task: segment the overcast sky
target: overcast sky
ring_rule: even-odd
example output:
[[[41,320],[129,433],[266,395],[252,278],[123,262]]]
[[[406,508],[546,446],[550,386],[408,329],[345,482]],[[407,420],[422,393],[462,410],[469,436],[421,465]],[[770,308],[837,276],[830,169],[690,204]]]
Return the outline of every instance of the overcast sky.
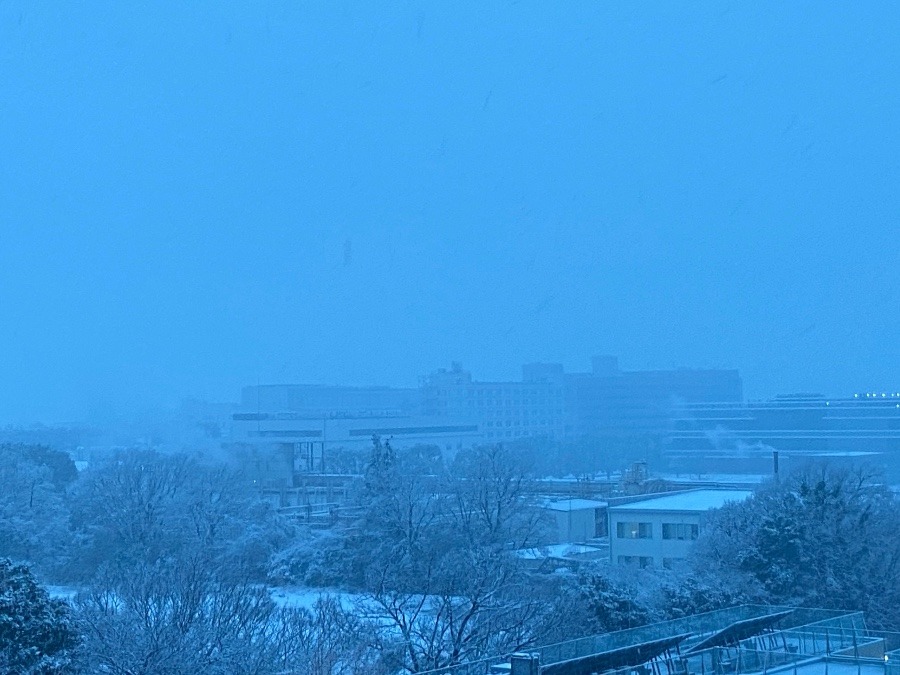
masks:
[[[900,387],[900,122],[900,9],[895,3],[369,2],[3,1],[0,13],[0,422],[67,421],[173,404],[186,395],[236,401],[242,384],[283,381],[414,386],[419,375],[459,359],[481,379],[517,378],[523,361],[561,361],[569,370],[587,370],[592,354],[618,354],[623,368],[738,367],[750,398],[810,389],[835,394]]]

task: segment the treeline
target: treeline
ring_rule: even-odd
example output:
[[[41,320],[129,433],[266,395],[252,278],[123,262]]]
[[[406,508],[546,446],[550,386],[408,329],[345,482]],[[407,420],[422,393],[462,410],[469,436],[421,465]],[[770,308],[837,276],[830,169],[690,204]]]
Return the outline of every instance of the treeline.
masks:
[[[194,457],[146,452],[123,453],[78,474],[65,454],[29,446],[4,446],[0,453],[0,555],[25,563],[45,582],[70,584],[82,590],[67,604],[49,600],[26,568],[6,563],[0,582],[0,645],[17,645],[0,654],[0,669],[19,662],[22,672],[186,673],[199,672],[334,674],[420,672],[441,666],[747,602],[800,605],[865,611],[870,626],[900,629],[900,538],[896,537],[900,514],[895,496],[871,474],[811,467],[717,512],[694,549],[694,557],[677,570],[638,570],[594,563],[565,574],[535,574],[515,552],[545,542],[547,523],[536,503],[524,457],[510,446],[488,446],[464,451],[448,463],[431,447],[399,451],[376,438],[350,502],[354,515],[323,530],[299,525],[274,512],[232,467]],[[279,608],[267,589],[274,583],[330,588],[310,609]],[[48,625],[30,625],[33,616],[50,617]]]

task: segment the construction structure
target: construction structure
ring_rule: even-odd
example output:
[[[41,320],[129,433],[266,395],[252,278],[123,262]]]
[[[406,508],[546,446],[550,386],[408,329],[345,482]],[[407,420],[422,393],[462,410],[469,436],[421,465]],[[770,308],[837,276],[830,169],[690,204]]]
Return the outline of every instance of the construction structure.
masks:
[[[616,675],[900,675],[900,634],[868,630],[862,613],[779,606],[744,605],[616,632],[585,637],[520,653],[471,662],[431,671],[427,675],[591,675],[595,674]]]

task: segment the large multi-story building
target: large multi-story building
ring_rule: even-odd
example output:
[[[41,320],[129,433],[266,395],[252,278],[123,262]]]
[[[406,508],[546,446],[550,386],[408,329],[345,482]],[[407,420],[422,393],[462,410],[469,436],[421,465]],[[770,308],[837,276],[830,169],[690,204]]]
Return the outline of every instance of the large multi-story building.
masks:
[[[566,403],[569,434],[577,436],[632,434],[637,433],[664,433],[669,430],[675,408],[682,403],[739,402],[743,400],[743,386],[738,370],[708,369],[686,369],[639,371],[619,371],[616,357],[598,357],[593,360],[593,372],[568,375],[566,382]]]
[[[735,370],[620,371],[615,357],[597,357],[591,373],[566,373],[561,364],[539,363],[523,365],[521,381],[485,382],[476,380],[457,363],[448,370],[438,370],[422,380],[419,388],[359,387],[293,384],[245,386],[240,408],[232,417],[231,443],[248,446],[257,454],[268,448],[268,464],[277,468],[259,478],[267,482],[283,483],[293,470],[328,471],[328,455],[338,448],[358,449],[370,444],[373,434],[392,439],[395,445],[434,445],[447,454],[480,443],[493,443],[529,437],[560,439],[594,435],[662,434],[669,428],[674,406],[680,402],[728,401],[741,399],[741,380]],[[260,455],[251,461],[264,467],[267,460]],[[284,468],[284,457],[291,457],[291,469]]]
[[[523,367],[523,380],[519,382],[482,382],[473,380],[471,373],[462,369],[457,362],[448,370],[441,369],[425,378],[421,385],[423,412],[427,415],[455,419],[476,419],[487,442],[494,442],[530,436],[562,437],[565,432],[565,377],[561,366],[538,364]]]
[[[900,392],[867,392],[844,398],[830,398],[816,394],[800,394],[781,396],[771,400],[748,402],[682,403],[678,405],[666,453],[673,467],[689,471],[701,465],[708,471],[728,469],[761,470],[771,466],[773,451],[779,451],[780,458],[794,463],[811,459],[828,459],[835,463],[865,460],[900,476]]]
[[[524,365],[522,381],[490,382],[477,381],[458,364],[431,374],[420,384],[425,414],[443,417],[465,417],[477,419],[488,442],[532,436],[545,436],[551,438],[648,433],[662,434],[669,430],[676,406],[681,403],[720,402],[742,402],[742,382],[737,370],[704,370],[620,371],[616,357],[594,358],[592,371],[588,373],[565,373],[562,364],[540,363]]]

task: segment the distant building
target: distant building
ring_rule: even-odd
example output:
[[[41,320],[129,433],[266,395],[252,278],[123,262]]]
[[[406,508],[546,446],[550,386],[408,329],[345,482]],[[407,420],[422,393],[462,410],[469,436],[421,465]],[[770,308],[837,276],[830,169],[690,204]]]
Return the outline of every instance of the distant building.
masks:
[[[379,416],[412,415],[420,413],[419,396],[417,389],[374,386],[362,387],[298,384],[281,384],[277,385],[257,385],[244,387],[242,391],[241,409],[246,412],[254,411],[272,413],[292,412],[322,417],[344,414]]]
[[[523,365],[521,381],[479,382],[457,362],[449,370],[441,369],[424,378],[420,388],[424,414],[450,418],[461,417],[477,419],[488,441],[493,442],[525,437],[544,437],[556,439],[603,435],[664,434],[671,428],[674,410],[679,403],[722,402],[741,403],[743,395],[741,378],[736,370],[700,370],[620,371],[616,357],[607,356],[594,358],[592,373],[565,373],[562,364],[536,363]]]
[[[487,442],[507,441],[518,438],[540,436],[552,438],[561,438],[565,431],[565,382],[561,366],[525,366],[523,382],[481,382],[473,380],[471,373],[462,369],[460,364],[454,363],[450,370],[438,370],[424,379],[420,388],[423,410],[426,415],[454,419],[476,419]]]
[[[419,445],[437,446],[445,456],[452,456],[456,451],[483,442],[477,421],[429,417],[421,414],[417,389],[289,384],[247,386],[242,391],[241,410],[232,415],[230,446],[262,488],[290,487],[296,483],[298,474],[325,473],[335,470],[331,459],[338,450],[363,451],[371,447],[373,435],[388,440],[397,448]]]
[[[710,510],[720,508],[729,502],[740,502],[750,497],[753,492],[746,490],[712,490],[704,489],[663,495],[655,495],[648,498],[631,498],[628,502],[609,506],[610,557],[613,563],[637,565],[641,567],[669,567],[686,558],[694,541],[698,538],[706,522]]]
[[[594,435],[662,434],[671,427],[672,412],[678,402],[741,401],[742,387],[737,370],[620,371],[616,357],[595,357],[591,373],[566,373],[561,364],[535,363],[523,365],[521,381],[479,382],[457,362],[422,379],[418,389],[374,386],[359,387],[300,384],[255,385],[243,388],[240,409],[232,415],[230,444],[251,444],[267,456],[292,454],[296,470],[327,471],[329,451],[339,447],[351,449],[369,445],[373,433],[393,440],[395,444],[426,444],[438,446],[446,453],[481,443],[498,443],[532,436],[556,440]],[[261,474],[260,481],[282,482],[280,470],[273,476]],[[265,467],[265,458],[256,460]]]
[[[665,452],[672,469],[690,471],[700,467],[707,471],[772,471],[772,450],[778,450],[782,460],[827,459],[833,463],[865,461],[879,465],[896,477],[900,477],[900,392],[868,392],[845,398],[830,398],[817,394],[800,394],[780,396],[767,401],[733,402],[680,403],[677,407],[673,426]]]
[[[673,413],[681,403],[723,402],[740,403],[743,399],[743,383],[737,370],[689,369],[639,371],[619,371],[616,357],[599,357],[594,359],[593,372],[572,374],[566,377],[566,408],[570,434],[578,436],[591,435],[615,435],[639,433],[666,433],[671,428]]]
[[[262,487],[291,487],[297,474],[314,472],[325,473],[331,472],[330,455],[339,450],[365,450],[371,447],[373,435],[389,441],[397,448],[419,445],[437,446],[445,456],[452,457],[457,451],[481,443],[481,435],[476,423],[453,422],[420,416],[375,417],[354,415],[327,417],[316,417],[299,413],[241,412],[234,414],[230,445],[239,456],[252,461]]]

